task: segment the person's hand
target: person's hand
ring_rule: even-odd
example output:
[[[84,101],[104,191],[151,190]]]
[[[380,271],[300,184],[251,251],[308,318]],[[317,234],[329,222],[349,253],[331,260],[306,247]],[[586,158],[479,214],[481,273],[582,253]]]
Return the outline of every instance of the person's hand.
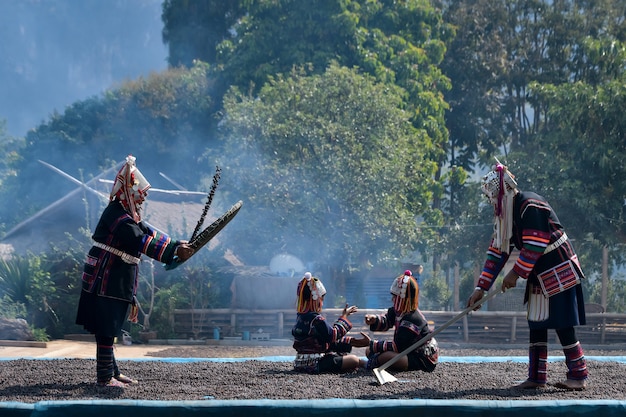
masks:
[[[504,292],[508,289],[517,287],[516,286],[516,284],[519,277],[517,273],[516,273],[512,270],[510,270],[506,275],[503,280],[501,288],[502,292]]]
[[[352,338],[351,343],[352,347],[368,347],[371,339],[368,334],[364,333],[365,332],[360,332],[362,336],[361,338]]]
[[[342,317],[346,318],[350,315],[357,312],[358,310],[359,309],[355,306],[350,306],[346,303],[342,313]]]
[[[467,308],[473,305],[482,299],[484,295],[484,290],[477,288],[473,292],[468,300],[467,304]],[[478,310],[482,307],[479,304],[474,310],[474,311]]]
[[[358,310],[359,309],[355,306],[350,306],[346,303],[344,308],[342,314],[343,317],[347,317],[352,314],[357,312]]]
[[[174,255],[177,256],[180,261],[183,262],[190,258],[194,253],[194,249],[189,246],[188,243],[181,243],[180,245],[176,247]]]
[[[376,323],[376,317],[377,316],[368,314],[369,315],[365,315],[365,322],[367,325],[371,325]]]

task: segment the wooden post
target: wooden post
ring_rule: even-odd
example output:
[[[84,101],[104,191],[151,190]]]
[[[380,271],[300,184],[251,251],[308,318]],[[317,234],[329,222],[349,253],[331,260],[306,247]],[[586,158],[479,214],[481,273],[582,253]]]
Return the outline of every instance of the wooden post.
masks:
[[[453,308],[456,312],[460,310],[459,305],[459,280],[460,282],[459,273],[459,263],[455,261],[454,270],[454,275],[453,280],[454,278],[453,297]]]
[[[606,325],[606,317],[603,317],[602,319],[601,328],[600,343],[603,344],[605,343]],[[602,314],[604,314],[603,312]]]
[[[608,247],[604,246],[602,250],[602,266],[601,289],[601,304],[605,312],[607,311],[607,305],[608,283]]]
[[[467,316],[466,314],[463,318],[463,330],[464,340],[466,343],[469,342],[469,326]]]
[[[607,310],[608,280],[608,247],[604,245],[602,253],[602,269],[601,292],[601,304],[605,313]],[[600,342],[601,344],[605,343],[606,318],[603,317],[601,328],[601,335]]]
[[[516,333],[517,321],[517,317],[513,315],[512,320],[511,331],[511,335],[510,339],[511,343],[514,343],[516,340]]]
[[[278,315],[278,337],[281,338],[283,337],[284,331],[284,314],[283,312],[279,312]]]

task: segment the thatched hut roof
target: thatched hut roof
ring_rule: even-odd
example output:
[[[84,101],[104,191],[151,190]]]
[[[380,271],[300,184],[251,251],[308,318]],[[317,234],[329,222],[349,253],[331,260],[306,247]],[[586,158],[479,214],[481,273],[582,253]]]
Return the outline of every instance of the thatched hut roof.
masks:
[[[68,235],[78,236],[81,232],[91,234],[108,200],[111,184],[107,177],[113,177],[119,167],[114,167],[84,184],[77,185],[77,188],[23,221],[7,232],[0,242],[0,256],[7,258],[13,254],[24,255],[28,253],[40,254],[49,251],[52,245],[62,248],[71,243]],[[144,205],[143,220],[176,239],[189,239],[203,211],[206,200],[206,193],[178,190],[165,190],[152,188]],[[207,227],[216,217],[210,209],[202,226]]]

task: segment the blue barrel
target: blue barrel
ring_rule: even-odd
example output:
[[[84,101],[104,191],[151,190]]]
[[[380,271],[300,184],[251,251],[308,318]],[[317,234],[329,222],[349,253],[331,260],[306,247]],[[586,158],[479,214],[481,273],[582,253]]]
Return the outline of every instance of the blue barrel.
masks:
[[[215,340],[219,340],[220,338],[220,329],[216,327],[213,331],[213,339]]]

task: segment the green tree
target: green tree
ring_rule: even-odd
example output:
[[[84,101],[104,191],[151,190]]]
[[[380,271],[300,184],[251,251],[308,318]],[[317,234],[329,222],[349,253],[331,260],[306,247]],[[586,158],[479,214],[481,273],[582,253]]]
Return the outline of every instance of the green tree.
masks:
[[[449,305],[452,293],[448,286],[444,277],[439,274],[436,274],[428,278],[420,288],[420,301],[419,308],[423,310],[445,310]]]
[[[581,0],[550,1],[546,0],[467,0],[457,1],[445,1],[445,21],[455,27],[457,35],[449,47],[442,65],[445,74],[451,79],[453,88],[446,97],[451,106],[445,120],[450,131],[451,164],[472,170],[476,156],[483,164],[492,165],[492,155],[533,146],[533,138],[543,126],[545,115],[549,105],[538,96],[530,93],[529,86],[534,83],[559,85],[566,82],[579,81],[596,84],[609,74],[614,76],[624,69],[610,64],[615,50],[607,46],[623,41],[626,25],[623,18],[624,6],[622,0],[604,0],[592,2]],[[607,47],[591,48],[587,46],[591,39],[602,39]]]
[[[28,313],[26,319],[30,325],[38,328],[45,327],[45,316],[56,314],[52,308],[57,297],[56,289],[49,273],[44,268],[45,261],[43,257],[30,255],[26,257],[14,257],[10,260],[0,259],[0,297],[7,297],[17,305],[24,305]]]
[[[164,24],[163,35],[163,42],[169,46],[168,62],[171,67],[185,66],[192,67],[195,61],[202,61],[214,65],[217,60],[217,48],[219,44],[235,36],[233,29],[244,14],[243,6],[244,2],[237,0],[226,1],[216,0],[191,1],[186,0],[164,0],[163,5],[162,19]]]
[[[548,113],[548,124],[541,140],[536,142],[536,151],[533,161],[539,169],[535,172],[538,185],[554,191],[556,204],[564,209],[571,218],[575,218],[579,235],[590,233],[606,245],[626,242],[626,215],[625,211],[626,189],[623,179],[626,174],[622,161],[626,158],[626,142],[623,135],[626,125],[625,74],[619,79],[597,86],[581,83],[554,85],[536,85],[534,91],[551,104]],[[571,198],[572,194],[579,198]]]
[[[232,172],[228,186],[246,197],[245,207],[252,207],[248,215],[243,210],[230,228],[239,231],[233,237],[239,248],[247,247],[246,253],[254,253],[258,259],[245,259],[249,263],[264,263],[279,251],[287,250],[303,259],[315,261],[337,270],[356,260],[389,261],[415,249],[424,235],[417,233],[415,216],[429,216],[433,173],[436,168],[426,157],[432,146],[427,134],[412,127],[409,114],[401,109],[403,93],[399,88],[377,83],[370,77],[360,75],[354,70],[331,65],[325,74],[309,76],[300,73],[278,78],[264,87],[258,97],[250,97],[233,90],[225,99],[226,118],[222,127],[228,151],[222,165]],[[237,224],[247,224],[246,228],[237,230]]]
[[[0,190],[2,190],[6,187],[6,183],[11,181],[11,179],[17,175],[19,165],[22,160],[21,153],[25,144],[24,138],[16,138],[9,136],[6,132],[6,121],[0,119],[0,154],[5,155],[0,161]],[[7,217],[3,216],[0,225],[0,236],[7,230]]]
[[[25,145],[6,167],[16,173],[7,178],[2,190],[4,201],[14,201],[14,205],[2,205],[0,216],[7,224],[13,225],[74,189],[77,185],[60,179],[51,186],[49,170],[37,161],[43,160],[82,180],[87,181],[122,160],[129,154],[136,156],[142,172],[150,180],[158,177],[165,168],[176,170],[176,175],[189,189],[197,185],[199,176],[206,171],[207,163],[202,158],[202,149],[217,147],[209,133],[217,121],[211,116],[215,110],[212,92],[213,87],[208,77],[206,64],[199,64],[190,69],[175,69],[124,83],[118,88],[105,92],[102,97],[95,97],[72,104],[61,114],[54,114],[51,119],[28,133]],[[19,199],[11,198],[19,194]]]
[[[8,135],[6,131],[6,120],[0,120],[0,153],[5,156],[0,161],[0,188],[3,187],[6,179],[16,175],[16,167],[21,160],[20,154],[25,144],[24,138],[18,138]]]
[[[457,35],[448,47],[445,57],[441,65],[445,75],[450,78],[452,87],[445,95],[449,108],[446,113],[446,123],[449,133],[449,163],[470,172],[474,171],[476,158],[482,151],[492,155],[505,143],[508,135],[505,129],[505,114],[501,111],[502,79],[507,70],[506,61],[507,57],[505,41],[502,32],[507,23],[508,10],[505,2],[498,0],[481,0],[477,1],[450,1],[445,9],[444,18],[447,22],[455,27]],[[456,211],[451,211],[451,217],[455,215]]]
[[[429,148],[429,159],[435,159],[441,166],[445,161],[444,145],[447,140],[444,118],[446,106],[442,93],[451,86],[438,67],[444,56],[446,45],[454,35],[452,27],[443,21],[441,11],[430,2],[419,0],[366,0],[340,1],[336,0],[286,1],[257,0],[233,2],[232,9],[221,7],[214,1],[207,2],[201,13],[207,26],[215,19],[223,19],[226,14],[228,23],[237,20],[225,36],[223,26],[219,31],[224,39],[217,47],[217,54],[199,52],[192,58],[201,59],[206,56],[210,65],[216,68],[216,76],[224,84],[237,86],[242,92],[256,94],[270,78],[290,73],[294,67],[305,67],[316,74],[322,74],[332,62],[372,75],[379,81],[402,87],[405,91],[403,103],[414,126],[427,133],[434,146]],[[168,2],[168,13],[176,15],[176,19],[167,19],[165,31],[185,34],[170,40],[170,49],[184,48],[186,43],[194,45],[202,43],[206,39],[216,39],[206,31],[186,31],[183,26],[200,20],[195,14],[199,7],[183,1]],[[442,186],[433,185],[435,208],[439,207]]]

